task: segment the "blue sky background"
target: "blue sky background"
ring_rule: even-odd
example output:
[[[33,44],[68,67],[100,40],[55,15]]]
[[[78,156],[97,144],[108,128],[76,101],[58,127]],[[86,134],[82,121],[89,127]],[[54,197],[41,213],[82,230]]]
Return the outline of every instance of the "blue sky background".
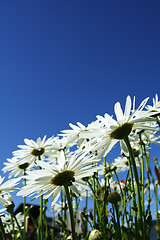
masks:
[[[0,168],[4,167],[3,162],[12,157],[12,151],[16,150],[18,144],[23,144],[24,137],[35,140],[39,137],[57,135],[61,130],[69,128],[68,123],[75,123],[79,121],[85,125],[95,120],[97,114],[102,115],[106,112],[113,115],[113,105],[119,100],[123,106],[127,95],[136,96],[137,106],[146,97],[151,97],[148,103],[152,104],[152,98],[159,93],[160,84],[160,1],[115,1],[99,0],[82,1],[72,0],[66,1],[62,0],[58,1],[50,0],[45,1],[39,0],[16,1],[7,0],[0,2],[0,116],[1,123],[0,128]],[[159,149],[154,154],[159,157]]]

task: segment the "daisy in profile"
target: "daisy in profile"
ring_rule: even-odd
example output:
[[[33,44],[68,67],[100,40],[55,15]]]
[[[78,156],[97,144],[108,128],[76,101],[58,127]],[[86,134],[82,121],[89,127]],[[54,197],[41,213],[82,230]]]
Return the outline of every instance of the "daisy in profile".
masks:
[[[86,144],[86,138],[82,136],[83,135],[83,133],[87,132],[89,135],[90,133],[89,138],[96,137],[99,132],[100,122],[97,120],[90,123],[86,128],[82,123],[78,122],[77,121],[77,125],[75,125],[71,123],[69,125],[71,129],[61,131],[62,133],[58,135],[65,137],[67,140],[68,138],[68,143],[73,143],[74,146],[76,143],[79,149],[80,145],[83,149],[84,145],[84,141]],[[80,134],[82,133],[82,135]]]
[[[14,240],[14,234],[13,234],[15,230],[18,240],[20,236],[19,229],[19,227],[22,229],[25,227],[23,227],[24,215],[20,212],[16,214],[15,217],[15,218],[11,219],[11,215],[9,214],[2,215],[1,218],[2,221],[4,226],[5,233],[10,234],[13,238]],[[16,220],[14,219],[16,218]],[[17,222],[18,224],[17,226]],[[19,226],[18,228],[18,225],[19,225]]]
[[[152,115],[152,116],[157,118],[157,122],[160,128],[160,101],[158,100],[158,96],[156,93],[155,98],[153,98],[153,105],[147,105],[146,108]]]
[[[52,149],[52,157],[48,160],[50,161],[51,159],[51,162],[53,158],[57,158],[57,157],[62,150],[66,153],[64,154],[69,154],[70,150],[70,149],[73,145],[72,141],[71,143],[68,137],[66,136],[62,137],[61,139],[57,136],[53,138]]]
[[[150,117],[151,114],[147,111],[143,110],[147,102],[148,98],[144,99],[138,108],[135,110],[133,105],[133,109],[131,109],[131,99],[129,95],[126,100],[125,109],[123,114],[120,103],[118,102],[114,105],[114,109],[117,120],[113,119],[113,117],[106,113],[103,118],[102,116],[97,116],[98,120],[100,121],[99,134],[96,135],[98,136],[91,139],[90,140],[90,145],[93,146],[89,148],[88,151],[92,151],[92,149],[97,150],[98,154],[98,157],[104,157],[113,147],[116,143],[122,140],[122,141],[136,130],[151,130],[151,126],[146,124],[146,121],[155,121],[155,119]],[[80,137],[84,137],[89,138],[91,134],[89,129],[88,133],[87,131],[80,134]],[[155,128],[152,129],[155,130]]]
[[[7,197],[3,197],[10,192],[17,190],[19,190],[19,188],[15,188],[15,187],[18,183],[19,179],[18,178],[16,179],[11,179],[3,183],[3,181],[5,177],[2,178],[0,175],[0,203],[3,204],[8,204],[9,201]]]
[[[119,172],[123,172],[127,170],[129,170],[128,158],[126,157],[117,157],[119,158],[115,158],[114,163],[113,161],[112,166],[115,166],[116,167],[116,171]],[[136,165],[137,166],[139,166],[139,162],[137,158],[135,159]]]
[[[64,130],[60,131],[63,133],[59,134],[59,136],[67,137],[65,138],[69,140],[67,141],[74,144],[72,145],[76,144],[79,138],[79,134],[87,129],[82,123],[78,122],[77,121],[77,125],[75,125],[71,123],[69,123],[69,125],[71,129]]]
[[[36,170],[29,173],[26,177],[27,181],[26,186],[23,187],[17,194],[19,197],[20,195],[24,196],[36,194],[35,199],[42,195],[44,199],[48,199],[52,194],[52,205],[54,205],[58,199],[62,190],[63,192],[66,186],[74,192],[77,196],[81,195],[76,186],[80,186],[84,189],[90,190],[86,184],[82,179],[83,178],[92,176],[94,172],[100,169],[96,166],[93,165],[100,161],[94,158],[96,157],[88,157],[83,154],[79,156],[76,154],[72,155],[72,157],[67,160],[65,156],[64,151],[61,151],[57,160],[57,164],[51,164],[47,162],[37,161],[38,165],[42,168],[40,170]]]
[[[24,175],[24,171],[28,170],[28,171],[33,169],[34,165],[35,166],[34,162],[27,162],[25,159],[23,160],[18,159],[14,157],[10,159],[7,159],[7,162],[4,163],[5,167],[1,170],[5,173],[9,171],[10,172],[9,174],[9,178],[14,177],[12,176],[16,177],[20,177]]]
[[[158,100],[158,96],[156,93],[155,98],[153,98],[153,105],[147,105],[146,108],[149,112],[158,113],[160,113],[160,101]]]
[[[20,149],[13,152],[13,156],[21,160],[26,160],[24,161],[30,163],[32,162],[36,162],[36,160],[45,160],[45,158],[50,156],[52,155],[51,150],[52,152],[53,137],[49,138],[46,141],[46,136],[44,136],[42,140],[40,137],[39,137],[36,142],[34,140],[24,139],[24,141],[26,145],[18,145],[18,146]]]

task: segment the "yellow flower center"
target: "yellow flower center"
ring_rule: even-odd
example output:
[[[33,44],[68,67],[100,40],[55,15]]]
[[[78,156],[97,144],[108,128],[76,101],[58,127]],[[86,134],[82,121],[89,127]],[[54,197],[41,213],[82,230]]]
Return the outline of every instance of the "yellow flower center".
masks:
[[[55,177],[50,180],[51,184],[58,186],[63,186],[63,185],[71,183],[74,179],[75,173],[75,172],[70,170],[66,170],[62,172],[55,175]]]
[[[31,153],[32,155],[36,156],[40,156],[44,154],[45,150],[44,148],[40,148],[38,149],[33,149]]]
[[[124,124],[118,127],[112,132],[111,131],[110,138],[114,139],[118,139],[119,140],[124,139],[124,137],[128,136],[130,133],[132,129],[133,125],[132,123],[124,123]]]

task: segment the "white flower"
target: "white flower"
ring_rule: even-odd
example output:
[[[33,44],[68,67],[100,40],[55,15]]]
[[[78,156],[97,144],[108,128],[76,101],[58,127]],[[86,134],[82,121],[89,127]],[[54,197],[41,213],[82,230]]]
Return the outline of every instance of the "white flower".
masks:
[[[4,200],[3,207],[5,208],[0,209],[0,213],[5,211],[9,208],[7,207],[13,206],[14,209],[14,205],[12,197],[10,194],[11,193],[7,193],[3,195],[3,202]]]
[[[150,118],[150,113],[146,111],[147,112],[143,111],[144,108],[148,99],[143,100],[139,107],[135,110],[131,110],[131,99],[129,95],[126,100],[126,103],[124,113],[123,112],[120,103],[118,102],[115,104],[114,109],[117,120],[117,121],[113,119],[114,118],[107,114],[105,114],[104,118],[100,116],[96,116],[101,123],[99,127],[99,133],[97,130],[97,136],[91,139],[90,140],[90,148],[88,148],[88,152],[93,150],[98,152],[98,157],[102,157],[106,155],[113,147],[118,141],[123,141],[123,139],[127,136],[128,136],[136,130],[151,130],[151,127],[146,124],[146,121],[155,121],[155,119],[154,118]],[[90,138],[88,137],[92,134],[91,133],[86,131],[80,134],[81,137]],[[153,129],[155,130],[155,128],[152,128]]]
[[[17,223],[14,217],[13,220],[13,225],[11,219],[11,215],[5,214],[6,215],[2,215],[1,218],[2,221],[4,226],[5,233],[9,233],[12,234],[13,237],[13,230],[17,232],[19,232],[19,229],[17,225]],[[21,213],[17,213],[15,216],[21,229],[23,229],[23,227],[24,215],[20,212]],[[19,233],[18,233],[17,238],[19,235]],[[13,228],[14,225],[14,230]]]
[[[129,166],[127,157],[117,157],[119,158],[115,158],[114,162],[111,164],[114,166],[116,166],[116,171],[119,172],[123,172],[127,170],[129,170]],[[135,158],[135,162],[138,167],[139,165],[139,163],[137,158]]]
[[[97,136],[97,135],[99,131],[99,126],[102,124],[98,121],[100,120],[97,120],[91,123],[86,127],[82,124],[79,122],[77,122],[77,126],[71,123],[68,125],[72,128],[68,130],[64,130],[63,129],[62,134],[58,134],[65,137],[70,140],[67,141],[74,144],[73,145],[77,143],[77,146],[83,148],[85,145],[87,140],[85,136],[85,132],[87,132],[87,138],[89,138],[89,139],[94,137]],[[84,136],[83,134],[84,132]]]
[[[54,158],[57,158],[60,152],[61,151],[63,150],[67,155],[70,154],[70,146],[71,148],[73,144],[71,143],[70,142],[69,138],[64,136],[64,137],[60,139],[59,137],[54,137],[53,139],[52,148],[52,152],[51,150],[52,155],[51,160]],[[50,159],[49,160],[50,162]]]
[[[61,132],[63,133],[58,135],[67,137],[69,142],[75,144],[79,138],[79,134],[87,129],[84,125],[79,122],[77,122],[77,124],[78,126],[75,125],[71,123],[69,123],[69,126],[72,128],[67,130],[62,130]]]
[[[147,110],[154,113],[155,115],[156,111],[158,113],[160,113],[160,101],[158,101],[158,96],[156,93],[155,98],[153,98],[153,105],[151,106],[152,105],[147,105],[146,108]]]
[[[8,204],[8,200],[4,197],[4,195],[9,193],[10,192],[17,190],[19,190],[18,188],[14,188],[15,186],[16,185],[17,185],[19,180],[18,178],[16,179],[11,179],[3,183],[2,183],[5,177],[2,178],[0,175],[0,203],[4,204]]]
[[[19,145],[17,146],[21,149],[13,152],[13,156],[21,160],[24,160],[29,163],[33,162],[37,160],[45,160],[46,156],[48,157],[52,155],[51,150],[52,150],[53,138],[53,137],[50,138],[46,140],[46,136],[45,135],[41,141],[41,138],[39,137],[36,142],[32,140],[26,139],[24,139],[24,141],[26,145]]]
[[[141,135],[141,139],[144,144],[145,144],[146,148],[150,147],[148,146],[151,145],[152,143],[159,144],[160,144],[160,141],[158,141],[160,137],[160,136],[157,135],[157,131],[150,130],[146,130],[144,131],[143,131],[140,133]],[[137,149],[139,148],[140,150],[140,141],[139,134],[136,133],[135,134],[131,139],[131,143],[133,146],[133,148]]]
[[[9,176],[9,178],[13,176],[15,177],[19,176],[19,177],[23,175],[24,174],[24,170],[29,170],[33,169],[34,165],[34,163],[33,162],[29,163],[31,162],[26,162],[26,159],[23,159],[21,160],[14,157],[10,159],[7,159],[8,162],[5,162],[4,165],[6,165],[2,170],[4,173],[10,171]]]
[[[78,195],[80,194],[76,187],[77,184],[85,189],[88,189],[88,187],[82,178],[91,176],[94,172],[98,170],[98,167],[92,165],[100,161],[92,157],[86,157],[84,154],[79,156],[75,154],[70,158],[66,159],[63,151],[61,151],[59,156],[57,160],[57,164],[50,164],[46,162],[38,161],[39,165],[42,169],[29,172],[29,175],[25,177],[28,180],[26,186],[23,187],[21,191],[19,191],[17,195],[21,195],[24,196],[36,194],[35,198],[39,197],[39,196],[43,195],[44,199],[48,199],[52,194],[52,204],[53,206],[60,196],[61,191],[64,191],[64,185],[68,185],[75,194]]]

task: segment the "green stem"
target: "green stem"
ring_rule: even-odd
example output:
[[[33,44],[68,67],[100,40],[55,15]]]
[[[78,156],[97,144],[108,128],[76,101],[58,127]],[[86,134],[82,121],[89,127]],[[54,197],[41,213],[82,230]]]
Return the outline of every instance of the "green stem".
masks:
[[[106,227],[107,225],[107,206],[108,208],[107,203],[107,181],[106,172],[107,174],[106,168],[107,164],[106,163],[106,157],[104,157],[104,191],[103,206],[103,210],[104,208],[103,212],[104,216],[103,214],[104,224],[103,233],[105,237],[106,239],[107,237]]]
[[[64,185],[64,187],[68,203],[70,216],[71,223],[72,235],[72,239],[75,240],[76,240],[75,226],[73,214],[73,210],[72,203],[68,187],[68,185]]]
[[[99,204],[98,199],[95,193],[91,183],[90,183],[88,179],[87,182],[92,192],[93,196],[95,199],[96,205],[98,212],[99,221],[101,222],[101,217]]]
[[[141,150],[140,148],[141,152],[141,156],[142,166],[141,164],[142,169],[141,184],[142,184],[141,191],[142,206],[142,210],[143,218],[145,214],[144,211],[144,164],[143,149],[143,144],[141,136],[141,133],[139,133],[140,142]],[[144,233],[145,235],[145,232]]]
[[[21,240],[24,240],[23,235],[21,231],[21,228],[15,215],[13,216],[16,222],[20,235]]]
[[[132,170],[131,163],[130,159],[128,159],[129,168],[129,172],[131,177],[131,185],[132,189],[131,192],[132,190],[131,194],[133,203],[133,216],[135,220],[135,233],[138,234],[137,225],[137,206],[135,197],[135,193],[134,182]],[[132,215],[131,212],[131,207],[130,210],[130,215]]]
[[[2,235],[3,240],[6,240],[7,239],[5,233],[4,227],[0,216],[0,228]]]
[[[54,205],[52,208],[52,228],[51,232],[52,240],[54,240]]]
[[[14,215],[10,213],[11,217],[11,223],[13,230],[13,240],[15,240],[16,239],[14,225],[13,216]]]
[[[85,214],[87,214],[88,208],[88,190],[86,190],[86,195],[85,208]],[[88,229],[86,220],[85,222],[84,231],[84,236],[87,236]]]
[[[116,177],[120,190],[121,194],[121,197],[123,201],[123,209],[125,209],[125,203],[124,199],[125,199],[123,195],[123,191],[121,185],[121,184],[118,177],[117,173],[114,169],[114,173]],[[124,214],[122,217],[122,226],[124,223]]]
[[[27,229],[26,228],[26,212],[25,214],[26,208],[26,197],[24,197],[23,202],[23,208],[24,220],[24,224],[23,235],[23,239],[25,240],[25,235],[27,234],[25,234]],[[24,186],[26,186],[26,179],[24,178]],[[26,173],[25,169],[24,172],[24,176],[25,178]]]
[[[115,206],[116,214],[118,226],[118,239],[121,240],[121,231],[120,222],[119,211],[117,203],[113,206]]]
[[[142,210],[141,201],[140,194],[139,181],[137,169],[135,162],[134,156],[129,140],[127,135],[124,139],[125,142],[127,146],[129,153],[131,162],[133,169],[135,179],[136,187],[137,202],[138,212],[139,225],[139,229],[140,239],[144,238],[143,237],[143,230],[142,225],[143,227],[142,214]]]
[[[43,195],[41,195],[40,198],[40,234],[42,240],[43,238]]]
[[[154,188],[155,194],[155,201],[156,209],[156,213],[157,227],[157,236],[159,240],[159,223],[158,210],[158,203],[157,198],[158,200],[157,193],[157,185],[156,183]]]
[[[96,228],[96,200],[94,194],[93,197],[93,228]],[[92,186],[93,186],[93,190],[95,193],[95,174],[94,172]]]
[[[151,197],[150,186],[151,182],[150,177],[150,167],[149,160],[149,156],[147,156],[147,154],[146,150],[145,145],[143,145],[145,158],[146,162],[147,177],[148,192],[148,211],[150,211]],[[150,221],[148,233],[148,237],[150,240],[151,228],[151,221]]]
[[[43,238],[43,229],[44,231],[43,227],[44,229],[43,220],[43,195],[41,195],[40,198],[40,219],[38,229],[38,235],[40,232],[40,236],[42,240]],[[41,156],[38,156],[38,160],[40,161],[41,160]],[[40,169],[42,168],[40,167],[39,167]]]

